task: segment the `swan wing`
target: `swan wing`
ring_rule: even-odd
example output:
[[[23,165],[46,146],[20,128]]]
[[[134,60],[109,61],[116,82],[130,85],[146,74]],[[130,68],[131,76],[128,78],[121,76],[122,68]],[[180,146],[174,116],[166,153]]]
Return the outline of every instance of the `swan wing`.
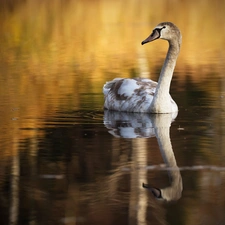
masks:
[[[157,82],[155,82],[149,79],[144,79],[140,78],[130,79],[117,78],[107,83],[106,83],[103,88],[103,92],[105,96],[105,101],[104,108],[111,110],[130,112],[149,112],[149,108],[153,98],[157,84]]]

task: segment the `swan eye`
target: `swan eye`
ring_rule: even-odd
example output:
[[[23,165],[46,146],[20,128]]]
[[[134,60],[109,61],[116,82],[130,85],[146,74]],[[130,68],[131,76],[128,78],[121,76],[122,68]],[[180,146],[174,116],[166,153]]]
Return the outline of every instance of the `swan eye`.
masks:
[[[164,26],[160,28],[157,28],[157,31],[161,32],[161,30],[166,28],[166,26]]]
[[[156,28],[155,30],[161,35],[161,31],[164,27],[160,28]]]
[[[160,28],[155,28],[153,31],[153,32],[151,36],[153,36],[154,31],[156,31],[160,34],[158,35],[161,36],[161,32],[163,28],[164,29],[167,27],[165,26],[164,26]]]

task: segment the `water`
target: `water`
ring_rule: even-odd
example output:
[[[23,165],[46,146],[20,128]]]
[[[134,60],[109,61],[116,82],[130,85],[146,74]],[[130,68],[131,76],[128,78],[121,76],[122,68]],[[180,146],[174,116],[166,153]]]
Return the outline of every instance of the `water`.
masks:
[[[224,1],[205,2],[187,1],[82,1],[42,3],[38,1],[17,1],[12,5],[5,1],[0,9],[0,43],[1,47],[0,66],[0,114],[1,118],[0,125],[1,136],[0,145],[0,224],[6,224],[142,224],[164,225],[189,224],[220,225],[225,224],[225,196],[223,190],[225,179],[225,121],[224,106],[225,102],[224,69],[225,54],[224,49]],[[165,56],[167,44],[162,41],[156,41],[144,46],[139,45],[150,33],[154,26],[163,21],[172,21],[180,27],[183,35],[183,43],[171,86],[171,93],[179,108],[177,117],[143,115],[103,112],[103,102],[102,87],[105,81],[118,77],[133,77],[140,76],[157,80],[159,72]],[[150,189],[142,188],[143,183],[148,184]],[[159,195],[161,189],[161,199]]]

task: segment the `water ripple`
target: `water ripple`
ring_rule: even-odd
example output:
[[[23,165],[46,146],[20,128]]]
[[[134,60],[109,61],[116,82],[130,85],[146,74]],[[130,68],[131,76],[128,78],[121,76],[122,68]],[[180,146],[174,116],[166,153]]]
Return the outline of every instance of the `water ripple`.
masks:
[[[184,171],[198,171],[202,170],[217,171],[221,172],[225,171],[225,167],[223,167],[212,165],[199,165],[191,166],[173,167],[167,167],[166,165],[162,164],[160,165],[154,165],[142,167],[141,167],[137,169],[146,170],[153,170],[170,171],[177,171],[175,170]],[[125,167],[121,169],[125,172],[132,170],[131,168]]]

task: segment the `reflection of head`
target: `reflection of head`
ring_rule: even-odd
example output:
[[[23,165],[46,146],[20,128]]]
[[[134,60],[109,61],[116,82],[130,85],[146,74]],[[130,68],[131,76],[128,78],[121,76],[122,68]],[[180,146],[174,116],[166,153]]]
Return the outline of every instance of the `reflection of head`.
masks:
[[[170,186],[169,186],[165,188],[160,189],[155,187],[151,187],[150,185],[144,183],[143,182],[142,187],[148,189],[152,193],[155,198],[167,201],[175,201],[179,199],[180,199],[182,192],[183,188],[181,175],[179,170],[178,170],[171,176],[173,176],[173,180]]]
[[[147,184],[143,183],[142,186],[143,188],[147,188],[150,192],[151,190],[151,192],[155,198],[160,199],[162,199],[162,194],[160,189],[159,188],[151,187]]]

